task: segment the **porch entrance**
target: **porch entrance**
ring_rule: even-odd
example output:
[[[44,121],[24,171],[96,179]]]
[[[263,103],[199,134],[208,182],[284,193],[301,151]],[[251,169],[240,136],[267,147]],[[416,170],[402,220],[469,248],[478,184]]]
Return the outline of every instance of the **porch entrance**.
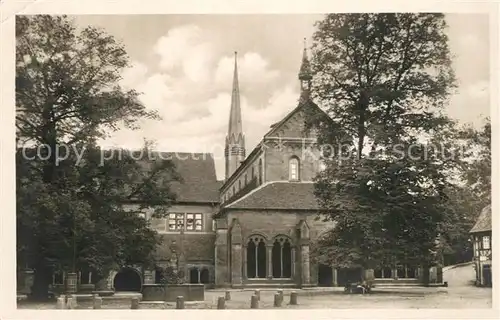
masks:
[[[141,276],[138,271],[132,268],[123,268],[116,274],[114,278],[113,285],[116,291],[125,291],[140,292],[142,288],[142,281]]]

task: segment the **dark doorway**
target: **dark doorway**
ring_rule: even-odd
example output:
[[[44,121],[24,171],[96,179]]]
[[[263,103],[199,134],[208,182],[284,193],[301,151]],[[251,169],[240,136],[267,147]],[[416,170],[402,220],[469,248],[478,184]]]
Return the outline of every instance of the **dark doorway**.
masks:
[[[318,286],[324,287],[328,287],[333,285],[333,271],[331,267],[327,265],[322,264],[318,264]]]
[[[210,282],[209,277],[209,273],[208,269],[202,269],[201,273],[200,274],[200,282],[203,284],[208,284]]]
[[[362,278],[362,276],[361,278],[362,273],[360,268],[342,268],[337,270],[337,281],[339,286],[344,286],[348,283],[353,283],[360,282]]]
[[[191,284],[195,284],[199,283],[199,272],[197,268],[191,268],[189,272],[189,276],[190,282]]]
[[[164,281],[164,270],[161,268],[157,267],[156,269],[155,267],[155,283],[158,284],[163,283]]]
[[[484,286],[491,287],[492,287],[492,281],[491,266],[489,265],[483,265],[483,270]]]
[[[141,277],[138,271],[134,269],[130,268],[124,268],[115,275],[113,284],[116,291],[128,291],[139,292],[141,291],[142,283]]]

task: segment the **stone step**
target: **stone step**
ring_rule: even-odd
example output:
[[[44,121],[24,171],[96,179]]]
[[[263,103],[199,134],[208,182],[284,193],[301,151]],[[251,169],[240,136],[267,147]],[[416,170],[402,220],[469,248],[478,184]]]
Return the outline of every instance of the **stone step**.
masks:
[[[373,286],[375,288],[390,288],[399,287],[425,287],[423,284],[419,283],[378,283],[374,283]]]
[[[296,288],[297,286],[296,284],[292,283],[247,283],[243,285],[243,288],[256,288],[254,289],[263,288]]]

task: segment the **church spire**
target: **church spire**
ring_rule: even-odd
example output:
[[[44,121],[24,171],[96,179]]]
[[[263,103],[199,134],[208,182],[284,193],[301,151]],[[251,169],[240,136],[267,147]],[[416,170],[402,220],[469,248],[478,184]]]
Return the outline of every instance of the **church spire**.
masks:
[[[239,88],[237,61],[237,52],[235,52],[235,56],[233,80],[231,102],[228,130],[228,134],[226,138],[225,155],[226,179],[230,177],[239,166],[241,162],[245,159],[245,142],[242,127],[242,123]]]
[[[235,52],[234,71],[233,78],[232,91],[231,102],[230,115],[228,129],[228,136],[233,136],[231,135],[237,136],[242,133],[242,122],[241,115],[240,98],[238,77],[237,58],[237,52]]]
[[[304,102],[308,100],[309,98],[310,86],[311,88],[312,73],[310,64],[307,53],[306,38],[304,38],[304,45],[302,61],[298,77],[300,81],[301,85],[301,91],[300,100]]]

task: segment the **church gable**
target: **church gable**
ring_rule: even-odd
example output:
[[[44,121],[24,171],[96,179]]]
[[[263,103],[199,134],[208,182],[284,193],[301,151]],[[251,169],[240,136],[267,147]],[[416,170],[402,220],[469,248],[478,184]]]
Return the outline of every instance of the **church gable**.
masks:
[[[289,138],[294,139],[309,138],[307,139],[316,138],[316,133],[314,132],[314,128],[307,128],[306,123],[311,115],[315,115],[319,114],[326,117],[326,115],[317,105],[310,101],[307,103],[301,103],[280,121],[272,125],[270,131],[263,138],[278,138],[285,139]]]

